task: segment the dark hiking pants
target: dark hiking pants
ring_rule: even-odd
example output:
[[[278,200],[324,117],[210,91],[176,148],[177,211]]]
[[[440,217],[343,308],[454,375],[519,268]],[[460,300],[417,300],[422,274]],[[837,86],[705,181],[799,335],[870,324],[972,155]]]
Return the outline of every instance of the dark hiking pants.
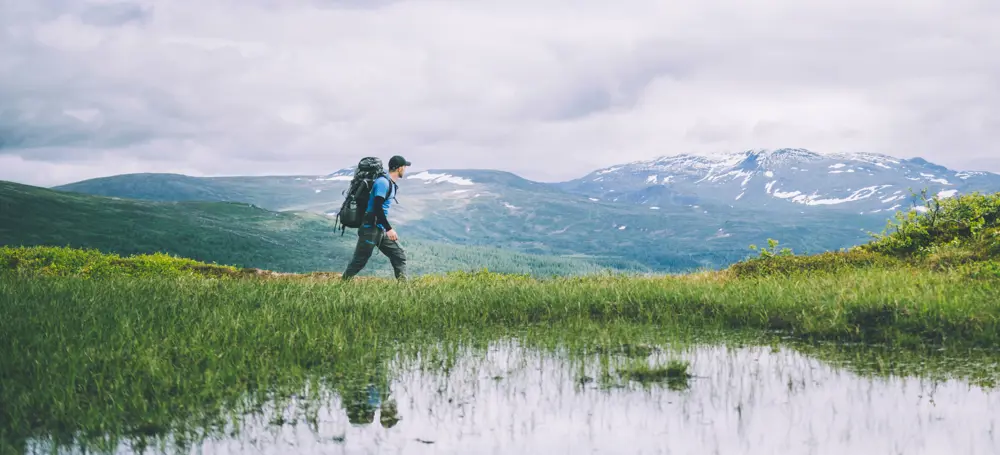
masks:
[[[405,252],[398,243],[388,238],[383,230],[374,226],[367,227],[363,225],[358,230],[358,240],[353,257],[342,277],[344,279],[350,279],[363,269],[372,255],[374,249],[377,248],[390,260],[396,279],[402,281],[406,280],[406,261]]]

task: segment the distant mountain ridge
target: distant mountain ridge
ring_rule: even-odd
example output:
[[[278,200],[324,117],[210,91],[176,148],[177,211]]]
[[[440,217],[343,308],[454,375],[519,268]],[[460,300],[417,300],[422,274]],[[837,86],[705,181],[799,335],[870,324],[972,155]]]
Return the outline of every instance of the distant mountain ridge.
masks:
[[[684,154],[628,163],[600,169],[578,179],[560,184],[565,190],[601,199],[638,201],[643,204],[657,204],[681,201],[692,204],[711,202],[721,204],[766,207],[800,211],[803,207],[816,206],[874,213],[904,210],[915,205],[907,203],[911,187],[915,192],[927,187],[931,195],[946,197],[977,191],[984,192],[1000,191],[1000,175],[988,172],[954,171],[919,158],[903,159],[873,153],[818,153],[803,149],[780,149],[776,150],[755,150],[711,156]],[[667,187],[667,191],[648,193],[649,189],[656,186]],[[636,193],[648,192],[646,198]]]
[[[756,150],[712,156],[682,154],[610,166],[569,181],[554,183],[535,182],[505,171],[450,169],[412,169],[400,185],[397,205],[393,207],[394,223],[405,236],[447,244],[490,246],[525,253],[589,258],[605,266],[673,272],[703,267],[718,268],[749,256],[749,244],[764,244],[771,237],[800,252],[816,252],[847,247],[868,241],[868,232],[880,232],[897,210],[921,209],[909,192],[927,188],[931,194],[946,197],[977,191],[1000,192],[1000,174],[954,171],[920,159],[902,159],[877,154],[821,154],[803,149]],[[217,177],[202,178],[157,174],[115,176],[72,183],[55,189],[126,198],[166,200],[208,200],[239,201],[278,211],[308,211],[334,218],[355,168],[351,164],[326,174],[311,176]]]

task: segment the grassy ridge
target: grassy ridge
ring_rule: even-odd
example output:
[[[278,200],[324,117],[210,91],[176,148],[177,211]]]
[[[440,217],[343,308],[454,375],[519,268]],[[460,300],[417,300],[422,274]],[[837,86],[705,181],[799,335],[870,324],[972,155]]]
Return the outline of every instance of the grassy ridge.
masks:
[[[331,267],[335,258],[342,262],[349,253],[347,242],[335,242],[331,223],[317,215],[271,212],[245,203],[199,202],[169,203],[119,199],[60,192],[0,181],[0,245],[21,246],[67,246],[98,249],[104,252],[128,255],[162,252],[197,260],[243,267],[260,267],[285,271],[323,270]]]
[[[36,247],[22,248],[0,247],[0,275],[19,277],[79,277],[83,278],[162,277],[194,276],[207,277],[230,277],[247,276],[254,274],[254,270],[205,263],[186,258],[175,257],[164,253],[123,257],[115,254],[106,254],[94,249],[77,249],[62,247]]]
[[[875,235],[873,241],[847,249],[812,255],[797,255],[787,248],[778,250],[779,242],[771,238],[768,247],[759,248],[760,256],[731,265],[728,272],[740,277],[753,277],[777,274],[787,276],[822,273],[837,273],[864,268],[888,269],[906,267],[945,272],[956,272],[975,279],[987,279],[1000,278],[1000,193],[989,195],[975,193],[947,199],[922,195],[927,212],[898,212],[894,221],[890,221],[882,233]],[[756,245],[750,247],[757,250]]]

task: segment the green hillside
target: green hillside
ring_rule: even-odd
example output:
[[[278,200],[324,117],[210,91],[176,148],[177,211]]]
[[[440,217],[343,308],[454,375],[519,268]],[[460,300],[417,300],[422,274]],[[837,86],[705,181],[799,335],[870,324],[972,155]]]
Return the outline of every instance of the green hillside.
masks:
[[[213,177],[207,178],[165,173],[136,173],[96,178],[53,187],[55,190],[103,196],[156,201],[168,201],[245,202],[276,211],[299,209],[305,204],[327,202],[330,198],[328,194],[317,192],[314,178],[293,176],[259,176]]]
[[[245,203],[225,202],[170,202],[121,199],[63,192],[8,182],[0,182],[0,245],[17,246],[67,246],[92,249],[124,255],[162,252],[202,261],[285,272],[342,271],[349,260],[356,240],[354,232],[349,230],[342,236],[334,230],[334,220],[319,214],[304,212],[274,212]],[[401,230],[401,242],[408,252],[410,275],[486,268],[492,271],[538,275],[562,275],[596,272],[602,270],[590,261],[573,258],[547,257],[513,253],[494,248],[468,247],[408,239]],[[388,260],[376,252],[363,275],[390,276]]]

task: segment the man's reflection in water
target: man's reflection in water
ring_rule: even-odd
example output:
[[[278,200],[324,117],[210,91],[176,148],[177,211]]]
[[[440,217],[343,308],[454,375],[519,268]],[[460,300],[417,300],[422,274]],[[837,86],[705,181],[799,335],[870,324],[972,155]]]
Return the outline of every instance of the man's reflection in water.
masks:
[[[379,423],[385,428],[393,428],[401,419],[398,415],[398,410],[394,399],[389,398],[385,402],[381,398],[384,391],[388,397],[388,390],[381,391],[374,385],[369,383],[365,388],[353,388],[349,396],[345,396],[344,401],[349,422],[353,425],[358,425],[362,426],[374,423],[376,410],[380,410]]]

